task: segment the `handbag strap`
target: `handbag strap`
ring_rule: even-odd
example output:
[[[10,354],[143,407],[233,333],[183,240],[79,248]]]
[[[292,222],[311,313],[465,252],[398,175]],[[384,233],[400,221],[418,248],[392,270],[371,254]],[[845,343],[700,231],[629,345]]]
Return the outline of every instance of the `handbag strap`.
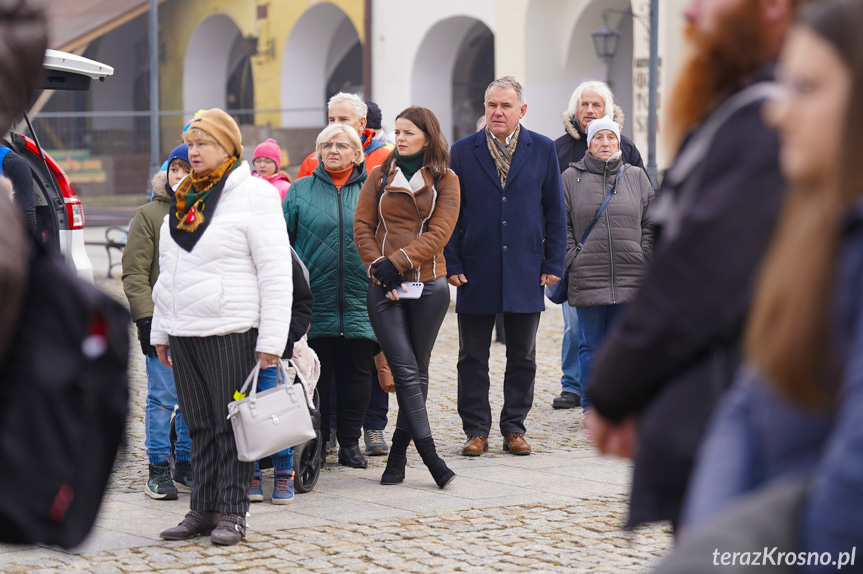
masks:
[[[256,394],[257,384],[258,375],[260,370],[260,362],[256,361],[254,366],[241,388],[239,392],[242,395],[247,395],[247,391],[251,384],[251,394],[254,395]]]
[[[260,371],[260,362],[256,360],[255,365],[245,381],[239,392],[245,395],[248,389],[250,388],[250,392],[247,396],[252,399],[256,398],[257,390],[257,384]],[[279,360],[279,363],[277,367],[277,379],[276,386],[280,384],[284,385],[288,384],[287,373],[283,360]],[[295,371],[298,370],[294,366]]]
[[[626,168],[626,164],[622,164],[619,170],[613,185],[601,204],[595,216],[583,235],[581,240],[576,247],[576,254],[582,250],[585,242],[595,226],[600,216],[608,204],[616,188],[616,186],[621,178]]]

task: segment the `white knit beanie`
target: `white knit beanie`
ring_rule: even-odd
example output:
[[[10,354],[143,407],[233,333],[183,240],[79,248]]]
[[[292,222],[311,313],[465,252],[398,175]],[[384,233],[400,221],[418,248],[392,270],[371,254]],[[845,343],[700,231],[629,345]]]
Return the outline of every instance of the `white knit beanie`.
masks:
[[[591,141],[595,134],[602,130],[611,130],[620,142],[620,125],[612,120],[611,116],[606,115],[602,118],[591,121],[588,125],[587,141],[589,146]]]

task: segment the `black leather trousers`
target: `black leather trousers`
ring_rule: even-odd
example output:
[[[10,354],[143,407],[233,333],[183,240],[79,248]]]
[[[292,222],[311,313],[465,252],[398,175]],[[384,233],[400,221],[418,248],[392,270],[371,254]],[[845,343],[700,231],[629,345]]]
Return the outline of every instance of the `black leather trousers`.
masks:
[[[397,428],[409,432],[414,441],[432,436],[425,404],[428,391],[428,364],[434,344],[450,303],[450,289],[444,277],[426,283],[419,299],[393,301],[387,298],[380,286],[370,285],[367,300],[370,320],[389,365],[395,382],[395,391],[399,408]]]

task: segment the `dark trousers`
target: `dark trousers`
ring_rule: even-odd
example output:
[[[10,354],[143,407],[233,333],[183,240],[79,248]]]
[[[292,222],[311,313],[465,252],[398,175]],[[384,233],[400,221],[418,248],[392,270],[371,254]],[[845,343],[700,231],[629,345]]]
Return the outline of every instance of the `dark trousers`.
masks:
[[[489,400],[489,360],[492,330],[495,322],[495,314],[463,314],[458,314],[459,336],[458,383],[458,411],[463,423],[463,430],[467,436],[488,436],[491,428],[491,410]],[[511,313],[503,312],[503,319],[506,336],[506,366],[503,384],[504,404],[500,417],[500,429],[503,436],[514,432],[525,433],[524,421],[532,406],[536,368],[535,354],[536,348],[536,335],[541,313]]]
[[[387,418],[389,406],[389,394],[381,389],[379,381],[376,367],[372,364],[372,376],[369,403],[364,422],[363,428],[367,430],[385,430],[387,423]]]
[[[409,432],[414,441],[430,437],[431,433],[425,403],[428,391],[428,366],[432,350],[441,325],[448,309],[450,298],[449,287],[444,277],[425,283],[420,299],[394,301],[387,299],[379,286],[370,286],[367,299],[370,319],[393,375],[399,411],[397,421],[397,429]]]
[[[233,395],[242,385],[254,366],[257,359],[255,351],[257,328],[242,333],[205,337],[170,337],[170,348],[179,403],[188,426],[192,442],[191,462],[194,479],[191,489],[190,509],[194,510],[245,515],[249,507],[248,489],[254,469],[254,462],[239,462],[231,421],[226,420],[228,403],[234,400]]]
[[[372,358],[376,348],[375,342],[368,339],[349,339],[342,337],[318,337],[309,341],[309,345],[317,354],[321,363],[321,372],[319,385],[322,435],[326,439],[330,433],[331,400],[331,386],[326,382],[335,376],[336,401],[335,399],[336,428],[338,442],[341,447],[357,446],[368,404],[371,380]]]
[[[378,378],[377,369],[372,358],[371,373],[370,393],[368,406],[362,427],[367,430],[379,430],[383,431],[386,427],[389,407],[389,393],[384,392],[380,387]],[[335,381],[331,379],[330,386],[330,428],[337,428],[335,413],[337,412],[336,403],[336,396]]]

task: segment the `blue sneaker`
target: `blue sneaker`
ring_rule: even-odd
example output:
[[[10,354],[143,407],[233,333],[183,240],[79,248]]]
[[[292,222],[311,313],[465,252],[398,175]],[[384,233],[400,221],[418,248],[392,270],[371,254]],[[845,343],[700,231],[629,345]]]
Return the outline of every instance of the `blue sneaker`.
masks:
[[[262,487],[262,474],[260,470],[256,470],[253,475],[249,491],[250,502],[262,502],[264,497]]]
[[[274,470],[275,482],[272,500],[274,504],[280,505],[289,504],[294,500],[294,470]]]

